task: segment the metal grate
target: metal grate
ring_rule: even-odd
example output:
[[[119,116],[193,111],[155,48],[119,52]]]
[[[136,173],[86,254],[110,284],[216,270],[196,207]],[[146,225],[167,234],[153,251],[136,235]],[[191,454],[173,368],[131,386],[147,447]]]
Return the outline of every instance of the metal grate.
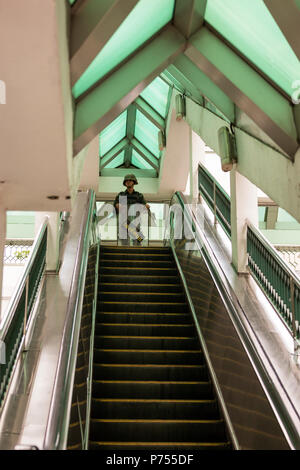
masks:
[[[5,243],[4,260],[4,265],[20,265],[24,264],[30,253],[34,240],[32,239],[7,239]]]

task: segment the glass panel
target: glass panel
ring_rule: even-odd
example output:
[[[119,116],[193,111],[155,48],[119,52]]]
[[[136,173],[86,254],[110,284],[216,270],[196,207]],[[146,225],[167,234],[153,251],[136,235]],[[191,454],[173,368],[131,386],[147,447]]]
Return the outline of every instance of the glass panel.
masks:
[[[127,110],[125,111],[109,125],[100,133],[100,156],[104,155],[119,142],[125,137],[126,133]]]
[[[242,0],[208,0],[205,15],[205,20],[210,24],[252,62],[268,76],[290,96],[296,91],[292,88],[295,81],[300,79],[300,63],[292,49],[266,6],[262,0],[240,1]]]
[[[170,89],[168,84],[158,77],[139,95],[146,101],[165,119],[167,112],[168,99],[169,89]]]
[[[137,109],[136,118],[135,137],[154,155],[159,159],[160,153],[158,143],[158,133],[159,129],[150,121]]]
[[[148,162],[144,160],[140,154],[133,149],[132,152],[132,159],[131,159],[133,166],[134,164],[137,168],[144,169],[153,169],[153,168]]]
[[[105,168],[107,169],[110,168],[110,169],[120,167],[118,166],[123,165],[124,161],[124,158],[125,152],[124,150],[119,154],[108,164],[107,164]]]
[[[120,26],[102,50],[86,70],[74,86],[73,91],[75,99],[83,93],[131,54],[171,20],[173,15],[174,5],[174,0],[140,0],[136,6]]]

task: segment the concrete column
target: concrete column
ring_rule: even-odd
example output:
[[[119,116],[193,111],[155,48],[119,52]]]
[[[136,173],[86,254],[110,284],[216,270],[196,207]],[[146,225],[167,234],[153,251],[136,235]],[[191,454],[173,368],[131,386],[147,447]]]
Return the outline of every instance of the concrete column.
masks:
[[[56,271],[58,263],[59,257],[59,236],[60,212],[36,212],[35,217],[35,234],[36,236],[42,224],[46,217],[48,217],[48,234],[47,243],[46,266],[46,271]]]
[[[230,173],[231,208],[231,231],[232,253],[232,263],[238,273],[247,273],[247,227],[246,220],[248,219],[254,226],[258,227],[258,214],[257,191],[257,187],[234,169]]]
[[[1,320],[2,300],[3,282],[4,260],[4,253],[6,237],[6,226],[7,222],[6,217],[6,211],[0,204],[0,295],[1,293],[0,300],[0,318]]]

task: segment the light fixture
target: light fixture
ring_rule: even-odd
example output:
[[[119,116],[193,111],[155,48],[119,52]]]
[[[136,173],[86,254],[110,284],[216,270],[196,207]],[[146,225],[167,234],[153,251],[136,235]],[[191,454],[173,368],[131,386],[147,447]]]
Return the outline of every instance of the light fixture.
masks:
[[[185,115],[185,99],[183,95],[177,94],[175,100],[176,116],[176,120],[179,121],[181,121]]]
[[[231,171],[233,167],[233,164],[237,162],[237,155],[235,138],[234,136],[227,127],[223,127],[219,129],[218,134],[219,150],[219,154],[221,158],[221,162],[222,170],[225,172]]]
[[[165,134],[164,132],[160,130],[158,133],[158,142],[159,150],[161,151],[165,148],[166,144],[166,139]]]

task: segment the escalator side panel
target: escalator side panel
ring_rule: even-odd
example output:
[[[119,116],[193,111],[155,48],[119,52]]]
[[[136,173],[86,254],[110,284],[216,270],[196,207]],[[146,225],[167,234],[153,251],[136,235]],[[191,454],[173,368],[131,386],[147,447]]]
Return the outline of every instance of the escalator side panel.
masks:
[[[262,450],[287,450],[289,447],[268,400],[226,309],[202,257],[200,257],[199,252],[177,248],[176,251],[193,303],[196,314],[209,354],[215,372],[241,449]]]

